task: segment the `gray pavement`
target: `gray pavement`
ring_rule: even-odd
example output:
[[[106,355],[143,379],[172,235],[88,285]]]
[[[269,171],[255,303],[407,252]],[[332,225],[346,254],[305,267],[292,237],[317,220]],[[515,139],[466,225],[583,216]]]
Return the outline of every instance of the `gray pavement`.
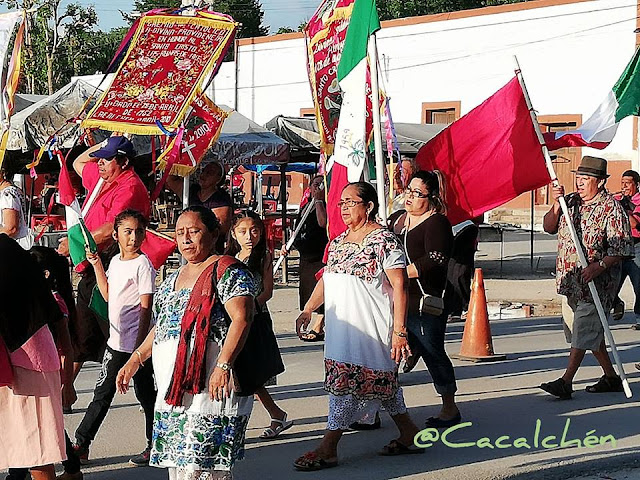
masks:
[[[584,473],[607,473],[638,466],[640,438],[640,373],[633,369],[633,362],[640,360],[640,332],[630,330],[628,316],[612,328],[636,397],[628,401],[622,394],[589,394],[583,391],[586,385],[595,381],[601,375],[593,357],[588,357],[578,374],[574,399],[570,401],[556,401],[536,387],[542,382],[557,378],[566,363],[567,351],[557,317],[538,317],[492,321],[495,352],[508,354],[507,361],[491,364],[455,363],[459,389],[459,402],[464,420],[473,424],[451,435],[455,442],[471,442],[486,436],[494,442],[499,436],[525,437],[532,449],[450,448],[438,442],[423,455],[397,458],[378,457],[375,452],[397,434],[390,419],[383,415],[383,429],[371,432],[355,432],[346,434],[340,446],[340,464],[338,468],[311,474],[293,471],[291,463],[297,456],[313,448],[322,435],[327,413],[327,398],[323,390],[322,344],[304,344],[291,333],[282,332],[278,336],[287,370],[271,390],[276,400],[297,424],[275,441],[260,441],[257,437],[269,421],[265,412],[257,402],[249,426],[246,460],[238,464],[237,479],[276,479],[311,476],[318,479],[342,478],[377,480],[397,478],[410,479],[436,479],[567,478]],[[139,412],[133,392],[118,398],[91,450],[92,465],[85,470],[89,479],[166,479],[165,471],[149,468],[128,468],[128,457],[143,448],[143,415]],[[418,424],[438,411],[439,400],[434,391],[428,374],[421,362],[415,371],[400,377],[411,414]],[[617,443],[591,448],[533,448],[533,438],[537,419],[541,422],[541,438],[551,434],[560,438],[567,419],[571,421],[566,439],[584,439],[588,431],[598,436],[613,435]],[[78,385],[80,396],[76,413],[67,416],[67,427],[73,431],[91,397],[92,384],[97,375],[97,364],[81,372]],[[452,324],[447,334],[447,348],[450,354],[459,350],[463,324]],[[276,300],[282,295],[291,296],[291,290],[278,290]]]
[[[528,254],[528,235],[520,232],[507,232],[502,250],[503,260],[500,272],[500,243],[481,243],[477,258],[485,273],[487,296],[490,304],[527,303],[535,305],[534,313],[546,315],[527,318],[504,318],[491,321],[495,352],[509,355],[505,362],[477,364],[455,361],[459,392],[458,398],[463,420],[472,424],[450,435],[454,442],[472,442],[487,436],[493,444],[498,437],[508,435],[511,440],[524,436],[531,448],[451,448],[438,441],[423,454],[397,458],[377,456],[376,452],[397,434],[392,423],[384,414],[382,429],[370,432],[349,432],[340,443],[340,464],[337,468],[313,473],[295,472],[291,465],[293,460],[316,445],[322,436],[327,414],[327,398],[322,388],[323,377],[322,344],[301,343],[294,334],[294,320],[299,312],[294,261],[289,286],[277,286],[274,297],[269,304],[286,368],[271,391],[278,402],[297,424],[274,441],[261,441],[257,438],[268,423],[268,414],[255,402],[248,433],[246,459],[238,464],[235,479],[342,478],[374,480],[392,479],[475,480],[512,478],[525,479],[594,479],[640,480],[640,373],[632,367],[640,359],[640,332],[628,328],[635,318],[629,310],[621,322],[612,322],[612,329],[634,392],[633,399],[626,399],[623,394],[589,394],[583,391],[585,386],[596,381],[601,373],[594,358],[588,355],[576,379],[574,400],[558,401],[536,388],[540,383],[558,378],[565,367],[568,353],[558,316],[548,315],[558,310],[559,298],[555,295],[554,264],[556,243],[553,237],[537,233],[535,268],[531,269]],[[143,416],[131,392],[118,397],[90,451],[91,464],[84,469],[89,480],[167,479],[162,469],[130,467],[126,461],[144,447]],[[421,361],[414,371],[400,377],[412,418],[421,426],[427,417],[437,413],[439,401],[424,365]],[[534,448],[533,439],[537,420],[540,420],[540,439],[550,435],[561,436],[567,420],[571,420],[566,439],[584,440],[586,434],[600,436],[613,435],[617,443],[594,447]],[[91,399],[99,365],[90,363],[82,370],[77,383],[79,397],[74,413],[66,416],[68,432],[73,433]],[[464,324],[449,324],[447,339],[448,353],[458,353]],[[623,291],[623,298],[631,309],[633,293],[627,283]]]

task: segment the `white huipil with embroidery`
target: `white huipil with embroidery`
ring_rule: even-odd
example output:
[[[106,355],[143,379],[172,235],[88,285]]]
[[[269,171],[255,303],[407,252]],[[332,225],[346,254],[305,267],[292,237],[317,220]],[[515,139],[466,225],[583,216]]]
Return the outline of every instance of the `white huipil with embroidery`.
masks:
[[[393,233],[381,228],[370,232],[360,244],[344,241],[347,232],[337,237],[330,246],[328,262],[323,274],[325,309],[325,388],[330,394],[330,407],[328,425],[329,430],[346,429],[352,422],[373,423],[376,413],[382,406],[392,415],[406,412],[401,390],[398,385],[396,364],[390,355],[393,330],[393,290],[384,270],[406,268],[405,256],[399,242]]]

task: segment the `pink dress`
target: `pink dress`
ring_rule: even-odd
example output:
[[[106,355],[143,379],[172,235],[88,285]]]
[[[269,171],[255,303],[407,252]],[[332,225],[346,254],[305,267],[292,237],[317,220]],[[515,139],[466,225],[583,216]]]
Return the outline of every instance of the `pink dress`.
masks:
[[[12,385],[0,387],[0,423],[5,434],[0,435],[0,470],[8,468],[26,468],[57,463],[66,459],[59,356],[49,327],[45,325],[17,350],[9,354],[14,376]],[[65,305],[64,314],[68,313]],[[54,293],[59,303],[59,297]]]

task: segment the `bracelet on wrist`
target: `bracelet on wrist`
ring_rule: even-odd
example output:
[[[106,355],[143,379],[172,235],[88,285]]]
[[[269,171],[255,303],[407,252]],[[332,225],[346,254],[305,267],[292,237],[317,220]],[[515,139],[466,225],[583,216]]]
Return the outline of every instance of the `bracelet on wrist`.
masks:
[[[405,331],[394,331],[394,334],[399,337],[403,338],[407,338],[408,336],[407,332]]]
[[[135,351],[136,355],[137,354],[140,364],[141,365],[145,364],[144,363],[141,352],[137,349]]]
[[[226,372],[229,372],[231,369],[231,364],[227,362],[218,362],[217,364],[216,362],[216,367],[221,369]]]

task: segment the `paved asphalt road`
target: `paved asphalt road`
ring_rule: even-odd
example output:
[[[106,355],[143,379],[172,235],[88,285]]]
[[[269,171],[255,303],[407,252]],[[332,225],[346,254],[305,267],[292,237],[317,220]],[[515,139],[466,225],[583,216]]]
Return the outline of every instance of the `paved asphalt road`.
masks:
[[[539,383],[557,378],[567,362],[567,350],[557,317],[515,319],[492,321],[495,352],[508,354],[507,361],[496,363],[455,363],[459,389],[459,403],[464,419],[472,424],[450,435],[454,442],[472,442],[487,436],[493,444],[498,437],[508,435],[511,440],[524,436],[532,449],[520,448],[495,449],[474,447],[450,448],[438,441],[422,455],[392,458],[376,456],[376,451],[397,434],[389,417],[383,415],[383,429],[371,432],[348,433],[340,444],[340,467],[312,474],[294,471],[290,463],[299,455],[313,448],[322,434],[326,419],[327,398],[322,389],[322,344],[303,344],[291,333],[280,333],[279,340],[287,370],[272,389],[274,397],[297,424],[275,441],[260,441],[257,437],[269,421],[260,404],[255,403],[248,435],[246,459],[237,465],[236,479],[341,478],[376,480],[397,478],[446,480],[520,478],[567,478],[597,472],[596,478],[637,478],[640,438],[640,373],[633,368],[633,363],[640,360],[640,332],[629,329],[630,315],[612,327],[635,395],[630,401],[621,394],[587,394],[583,389],[601,375],[593,357],[589,356],[578,374],[573,401],[558,401],[538,389]],[[125,396],[118,396],[91,450],[92,464],[85,470],[91,480],[165,479],[165,471],[151,468],[128,468],[127,458],[143,448],[143,418],[131,391]],[[414,372],[400,376],[411,415],[419,424],[438,411],[438,400],[424,366],[421,362]],[[566,440],[583,439],[588,432],[599,436],[612,435],[617,441],[593,448],[533,448],[533,440],[537,419],[540,423],[540,441],[549,434],[561,438],[566,422],[570,421]],[[80,398],[76,406],[77,412],[66,417],[68,429],[73,432],[90,398],[99,367],[94,363],[82,371],[78,384]],[[447,336],[447,348],[450,353],[458,352],[463,324],[451,324]],[[291,291],[279,290],[278,297]]]

